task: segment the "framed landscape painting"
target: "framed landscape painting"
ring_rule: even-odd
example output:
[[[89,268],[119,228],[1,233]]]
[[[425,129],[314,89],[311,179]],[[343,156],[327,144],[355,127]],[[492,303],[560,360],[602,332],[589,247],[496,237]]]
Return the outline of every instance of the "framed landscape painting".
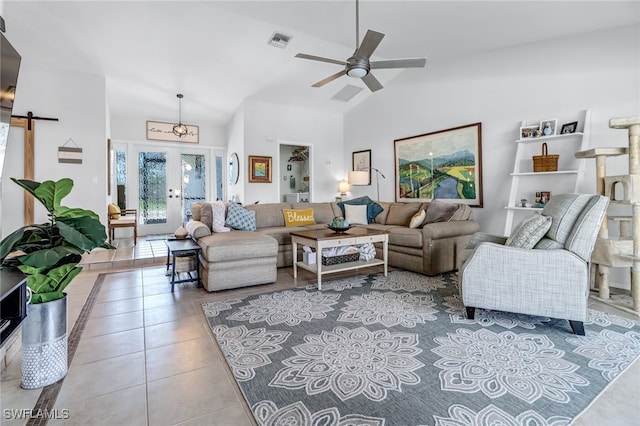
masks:
[[[481,122],[416,136],[395,140],[395,183],[396,201],[409,202],[427,202],[435,199],[466,204],[473,206],[482,207],[482,187]]]
[[[272,179],[272,157],[260,156],[248,156],[249,170],[249,183],[271,183]]]

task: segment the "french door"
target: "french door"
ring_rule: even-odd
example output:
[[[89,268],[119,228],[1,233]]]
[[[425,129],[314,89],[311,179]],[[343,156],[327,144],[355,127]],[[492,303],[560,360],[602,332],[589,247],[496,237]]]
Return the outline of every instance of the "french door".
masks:
[[[115,173],[116,202],[123,208],[136,208],[138,212],[138,231],[139,235],[168,234],[173,233],[179,226],[191,218],[190,207],[192,203],[209,199],[211,186],[215,185],[215,173],[209,169],[211,149],[180,145],[179,147],[162,144],[116,144],[114,145],[115,155]]]

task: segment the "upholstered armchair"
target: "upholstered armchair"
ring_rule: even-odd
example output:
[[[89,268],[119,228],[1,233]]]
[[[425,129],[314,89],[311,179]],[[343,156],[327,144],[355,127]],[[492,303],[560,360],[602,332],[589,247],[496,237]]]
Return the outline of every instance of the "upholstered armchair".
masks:
[[[460,269],[460,297],[466,309],[468,319],[473,319],[477,308],[519,313],[568,320],[574,333],[584,335],[584,323],[587,319],[588,309],[590,258],[609,200],[599,195],[573,194],[561,194],[553,197],[539,215],[535,214],[524,219],[514,230],[509,238],[492,236],[479,233],[473,236],[467,247],[472,251]]]

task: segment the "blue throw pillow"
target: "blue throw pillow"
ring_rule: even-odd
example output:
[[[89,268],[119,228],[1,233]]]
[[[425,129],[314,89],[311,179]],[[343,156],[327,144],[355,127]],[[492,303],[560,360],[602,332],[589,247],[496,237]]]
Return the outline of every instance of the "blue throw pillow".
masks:
[[[250,211],[245,209],[237,204],[233,203],[228,206],[227,217],[224,224],[238,230],[256,231],[256,215],[255,211]]]
[[[351,200],[343,201],[337,203],[341,210],[344,218],[345,216],[344,204],[355,205],[367,205],[367,217],[368,223],[373,223],[376,216],[384,210],[382,206],[372,200],[367,196],[356,198]]]

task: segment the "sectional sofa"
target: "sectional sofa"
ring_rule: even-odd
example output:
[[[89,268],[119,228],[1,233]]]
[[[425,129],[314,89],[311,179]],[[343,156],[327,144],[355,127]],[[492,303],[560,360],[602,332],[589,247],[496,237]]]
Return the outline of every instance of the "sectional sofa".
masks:
[[[255,217],[255,231],[235,230],[228,232],[213,232],[212,228],[222,231],[219,218],[211,223],[211,210],[218,210],[219,215],[223,214],[219,203],[196,203],[191,206],[193,220],[186,225],[190,235],[196,240],[201,248],[201,274],[204,286],[209,292],[276,281],[277,268],[292,266],[293,256],[290,232],[308,229],[325,229],[334,217],[346,214],[337,202],[309,203],[273,203],[248,205],[243,208]],[[355,225],[389,232],[388,265],[428,275],[434,275],[455,270],[458,257],[473,234],[479,230],[479,224],[473,220],[471,210],[468,205],[439,202],[421,203],[377,202],[383,211],[376,215],[371,223]],[[305,210],[312,209],[315,223],[302,226],[286,226],[283,209]],[[427,220],[417,228],[410,227],[413,218],[421,215]]]

